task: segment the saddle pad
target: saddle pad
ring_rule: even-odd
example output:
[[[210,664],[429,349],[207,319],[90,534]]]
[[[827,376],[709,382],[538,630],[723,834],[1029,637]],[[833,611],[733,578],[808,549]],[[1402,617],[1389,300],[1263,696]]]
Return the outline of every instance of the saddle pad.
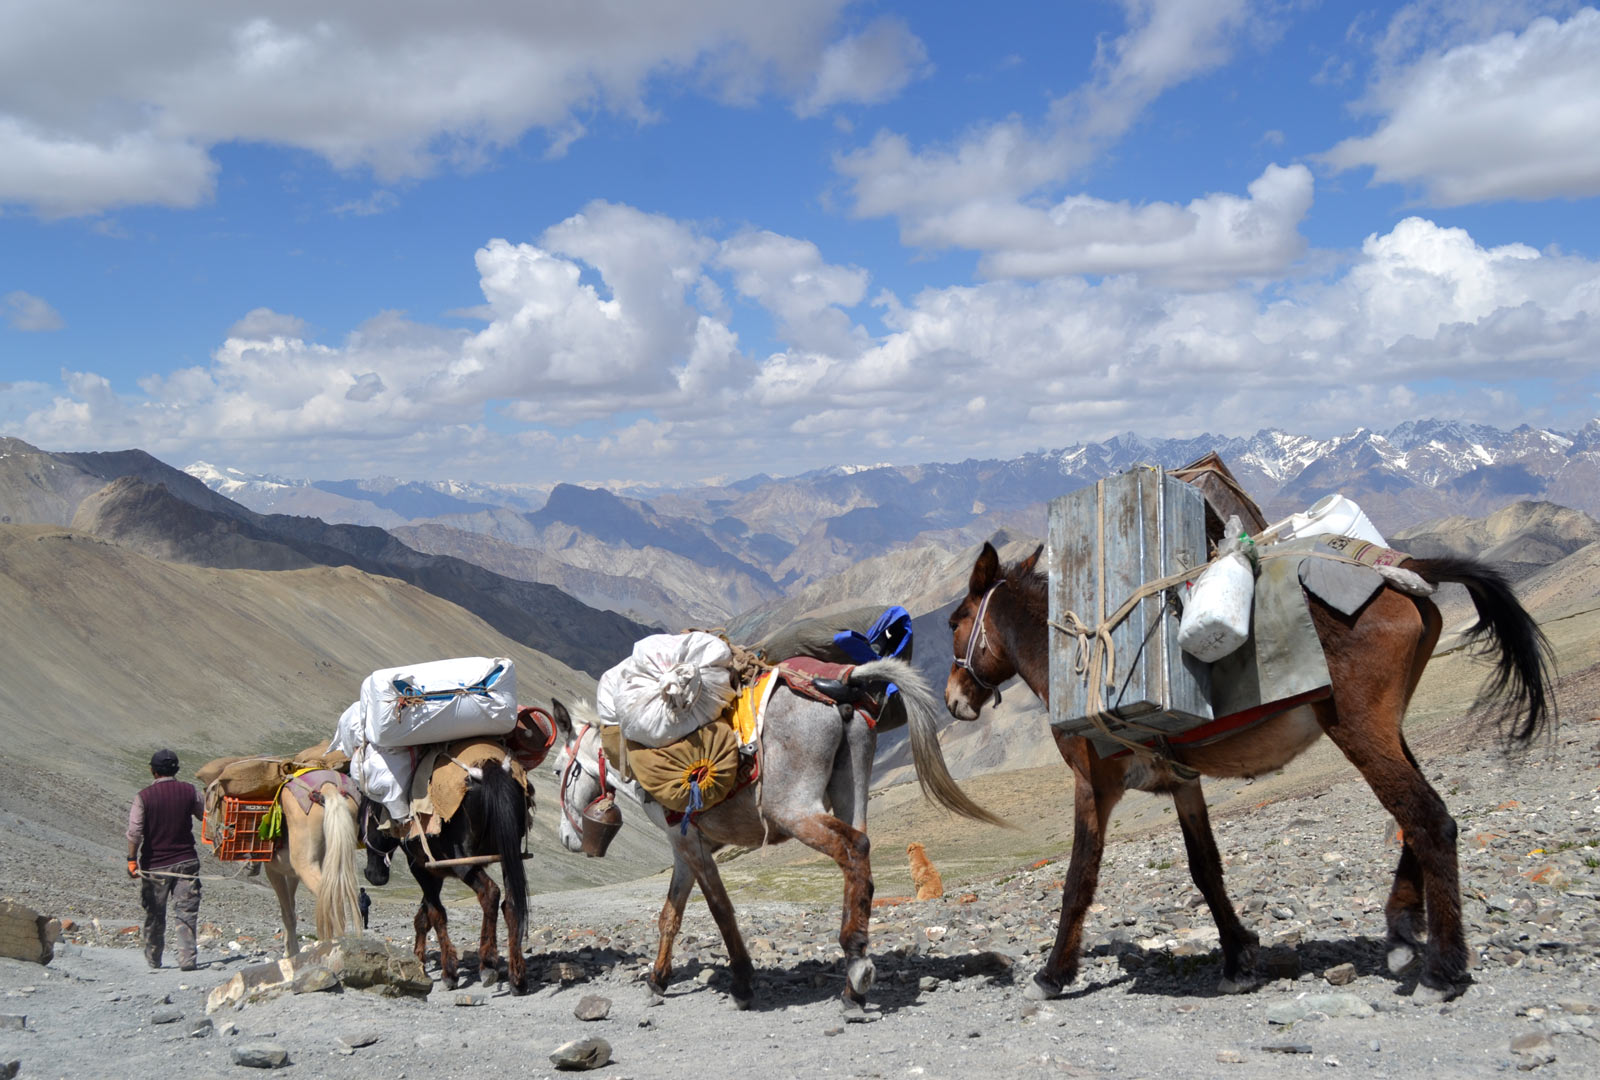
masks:
[[[411,789],[413,815],[429,815],[439,822],[448,821],[459,808],[466,794],[469,777],[462,765],[499,768],[508,755],[507,747],[501,742],[483,739],[469,739],[445,745],[426,748],[419,758]],[[512,757],[511,774],[526,793],[528,784],[526,770]]]
[[[359,802],[360,794],[348,774],[329,769],[306,769],[298,771],[282,788],[295,797],[303,813],[309,814],[312,804],[311,795],[324,785],[330,783],[334,784],[343,796]]]

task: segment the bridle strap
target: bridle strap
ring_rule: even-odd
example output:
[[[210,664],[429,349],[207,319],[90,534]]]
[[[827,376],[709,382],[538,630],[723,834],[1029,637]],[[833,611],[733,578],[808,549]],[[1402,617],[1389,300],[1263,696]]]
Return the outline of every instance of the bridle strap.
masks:
[[[980,601],[972,630],[969,635],[965,656],[955,661],[956,666],[964,670],[979,686],[993,694],[993,702],[997,707],[1003,702],[999,685],[989,683],[978,674],[973,664],[974,657],[979,650],[988,652],[988,637],[986,627],[986,613],[991,599],[997,589],[1006,583],[1006,579],[1001,578],[985,592]]]
[[[571,753],[562,777],[560,792],[560,801],[563,815],[571,826],[582,832],[582,810],[574,811],[567,798],[573,771],[585,772],[579,758],[583,740],[593,728],[587,722],[573,740]],[[597,749],[597,777],[599,788],[596,798],[589,803],[590,807],[608,795],[606,778],[607,770],[604,747],[600,745]]]

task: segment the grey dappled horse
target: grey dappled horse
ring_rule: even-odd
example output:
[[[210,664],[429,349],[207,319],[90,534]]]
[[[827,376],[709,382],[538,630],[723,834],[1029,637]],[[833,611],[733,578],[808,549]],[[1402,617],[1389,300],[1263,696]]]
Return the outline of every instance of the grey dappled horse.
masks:
[[[578,704],[575,717],[558,701],[553,710],[563,744],[554,769],[562,781],[561,840],[570,851],[582,851],[582,811],[605,793],[618,792],[637,802],[669,837],[674,855],[673,873],[659,920],[660,942],[648,984],[653,995],[662,995],[671,975],[672,947],[690,891],[698,883],[728,949],[734,1004],[742,1010],[751,1004],[753,968],[712,854],[726,844],[756,847],[793,838],[835,860],[844,875],[843,915],[839,941],[848,961],[843,1007],[847,1014],[860,1013],[876,972],[866,950],[873,886],[865,814],[877,735],[859,712],[847,720],[839,708],[780,689],[773,693],[762,721],[759,785],[745,786],[720,803],[696,814],[688,830],[667,822],[666,811],[608,765],[601,791],[599,720],[587,702]],[[914,763],[923,792],[930,800],[966,817],[998,824],[1005,823],[969,799],[950,777],[937,740],[936,721],[944,709],[924,678],[903,661],[888,659],[858,665],[846,680],[849,686],[881,697],[888,682],[896,683],[905,704]]]

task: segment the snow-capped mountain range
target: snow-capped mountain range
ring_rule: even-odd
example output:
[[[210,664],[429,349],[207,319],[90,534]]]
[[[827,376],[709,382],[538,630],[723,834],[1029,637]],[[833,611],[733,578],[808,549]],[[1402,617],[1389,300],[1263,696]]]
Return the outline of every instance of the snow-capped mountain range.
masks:
[[[1438,420],[1412,420],[1383,433],[1365,428],[1325,439],[1268,428],[1251,435],[1161,439],[1133,434],[1008,458],[906,466],[841,464],[790,477],[761,476],[640,496],[559,484],[552,491],[461,482],[403,482],[389,478],[314,482],[255,476],[200,463],[186,470],[214,490],[260,512],[293,513],[396,529],[407,543],[422,543],[413,530],[426,522],[430,551],[452,555],[480,545],[471,535],[529,548],[595,573],[650,576],[654,551],[662,561],[657,585],[688,584],[697,567],[717,573],[723,603],[700,598],[682,608],[702,622],[725,602],[731,615],[755,597],[796,591],[869,557],[915,544],[955,550],[1002,529],[1041,536],[1047,501],[1087,483],[1144,463],[1176,467],[1216,450],[1272,520],[1305,508],[1327,493],[1338,491],[1357,502],[1385,533],[1453,515],[1484,515],[1515,501],[1544,500],[1600,514],[1600,422],[1599,418],[1572,433],[1523,426],[1510,430]],[[670,624],[674,613],[668,603],[640,613]]]

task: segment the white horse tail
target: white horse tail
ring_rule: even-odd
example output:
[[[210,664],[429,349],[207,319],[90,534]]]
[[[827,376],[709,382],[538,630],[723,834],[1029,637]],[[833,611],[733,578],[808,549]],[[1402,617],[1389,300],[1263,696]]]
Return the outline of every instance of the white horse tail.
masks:
[[[936,718],[945,710],[924,677],[909,664],[899,659],[888,658],[858,665],[850,676],[850,682],[892,682],[896,685],[905,705],[912,756],[920,787],[928,799],[960,815],[987,823],[1010,827],[1010,823],[982,807],[965,794],[948,771],[938,739]]]
[[[356,864],[357,830],[355,814],[346,798],[336,793],[325,796],[323,819],[322,884],[316,895],[315,920],[319,941],[335,940],[359,926],[358,888]]]

